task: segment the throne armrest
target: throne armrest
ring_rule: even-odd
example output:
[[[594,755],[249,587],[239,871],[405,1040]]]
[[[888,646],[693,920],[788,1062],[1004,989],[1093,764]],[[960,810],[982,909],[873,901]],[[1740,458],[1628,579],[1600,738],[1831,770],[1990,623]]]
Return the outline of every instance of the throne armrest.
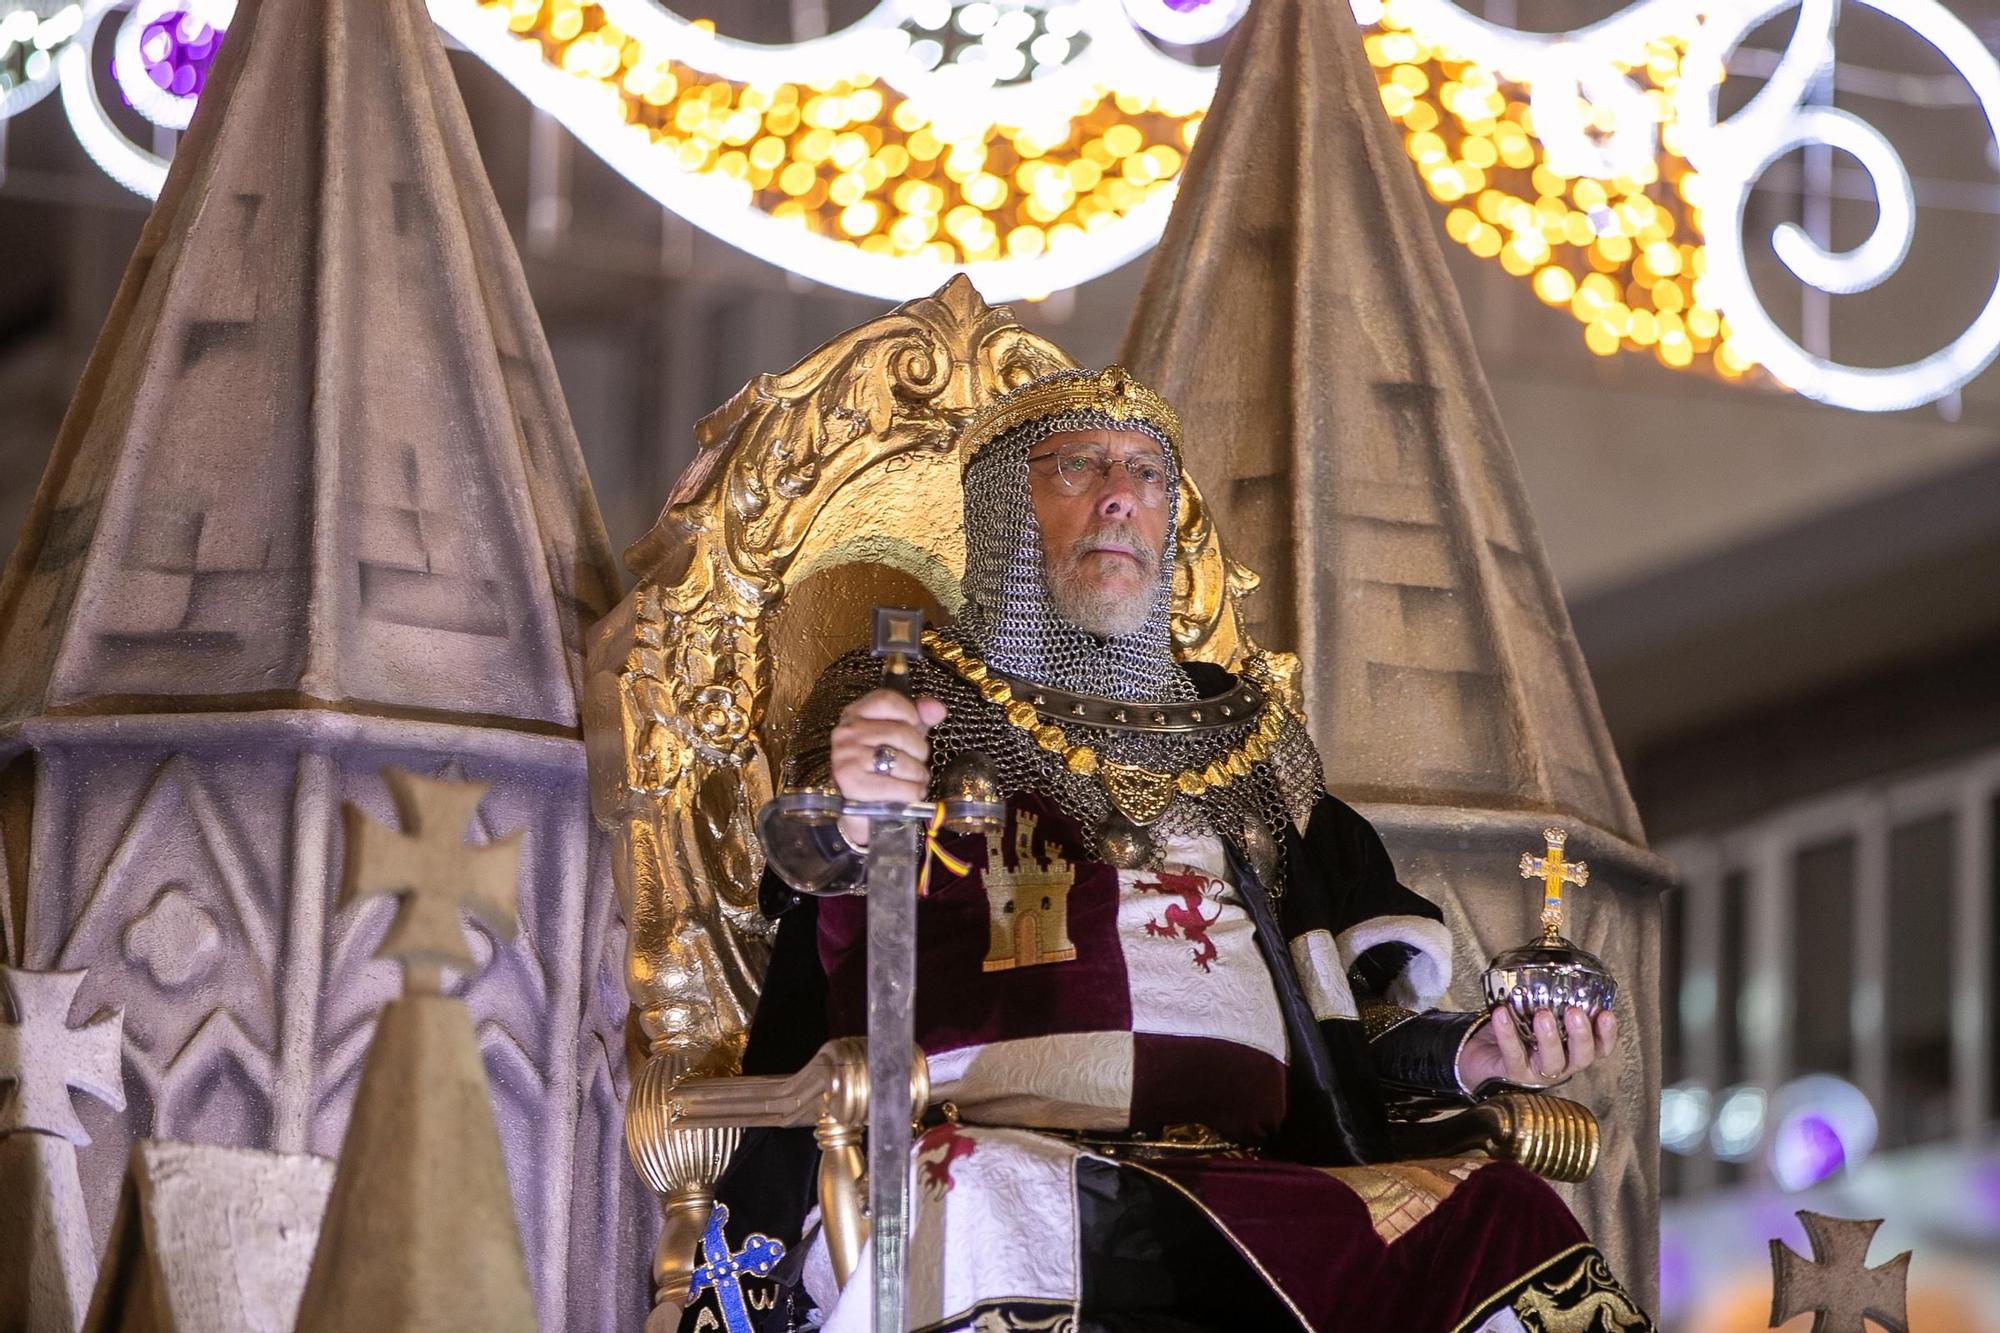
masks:
[[[1594,1114],[1582,1104],[1550,1094],[1513,1090],[1495,1094],[1462,1108],[1453,1103],[1450,1112],[1419,1119],[1391,1119],[1390,1142],[1398,1159],[1478,1154],[1518,1163],[1543,1178],[1560,1183],[1580,1183],[1588,1178],[1597,1164],[1600,1147],[1599,1125]],[[1406,1103],[1391,1114],[1419,1116],[1446,1104]]]
[[[627,1104],[627,1148],[637,1171],[665,1201],[665,1221],[653,1263],[657,1306],[648,1321],[648,1333],[668,1333],[688,1300],[697,1251],[715,1201],[715,1185],[748,1127],[812,1128],[821,1153],[817,1191],[836,1279],[844,1284],[856,1265],[867,1232],[862,1207],[863,1182],[862,1135],[870,1106],[865,1042],[857,1037],[829,1040],[801,1070],[789,1076],[706,1077],[690,1072],[672,1055],[653,1056],[635,1078]],[[912,1121],[929,1101],[928,1065],[921,1050],[914,1053],[911,1077]]]

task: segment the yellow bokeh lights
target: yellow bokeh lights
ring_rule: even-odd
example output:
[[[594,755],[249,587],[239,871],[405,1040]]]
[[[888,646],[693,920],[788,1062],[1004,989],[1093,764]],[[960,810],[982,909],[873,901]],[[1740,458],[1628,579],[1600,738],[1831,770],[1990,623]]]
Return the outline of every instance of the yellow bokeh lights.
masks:
[[[1172,190],[1201,120],[1199,106],[1169,107],[1125,93],[1098,92],[1076,106],[1053,141],[1016,127],[990,126],[974,137],[946,141],[910,102],[865,78],[758,88],[705,75],[613,27],[594,0],[482,0],[482,5],[520,39],[538,42],[547,61],[601,91],[616,113],[673,167],[739,183],[745,203],[820,235],[873,253],[931,257],[949,265],[1062,250]]]
[[[1665,148],[1637,179],[1570,178],[1551,169],[1534,134],[1527,89],[1498,79],[1492,71],[1458,58],[1400,23],[1394,3],[1363,43],[1377,74],[1383,106],[1404,132],[1404,145],[1431,196],[1448,207],[1444,226],[1449,239],[1527,281],[1542,303],[1567,309],[1582,326],[1587,347],[1602,357],[1624,350],[1646,352],[1676,370],[1702,363],[1731,380],[1752,370],[1701,281],[1706,265],[1697,212],[1689,202],[1695,175],[1675,152],[1672,94],[1681,75],[1682,42],[1660,38],[1635,53],[1631,72],[1648,85],[1646,104]],[[1602,110],[1584,107],[1594,132],[1613,128]]]
[[[709,76],[616,29],[594,0],[480,0],[487,11],[647,141],[662,162],[741,192],[742,203],[825,238],[885,256],[922,256],[950,265],[1058,253],[1173,191],[1201,124],[1201,106],[1173,106],[1101,88],[1037,129],[993,125],[952,138],[894,90],[866,78],[760,87]],[[1642,352],[1673,368],[1704,367],[1733,380],[1754,369],[1710,300],[1691,168],[1676,152],[1671,95],[1681,74],[1682,44],[1663,37],[1632,53],[1631,67],[1664,148],[1636,179],[1571,178],[1552,170],[1535,135],[1526,90],[1441,48],[1403,23],[1393,0],[1363,41],[1382,99],[1426,188],[1445,208],[1450,240],[1526,282],[1540,302],[1570,311],[1594,353]],[[1597,134],[1613,128],[1602,108],[1578,108]]]

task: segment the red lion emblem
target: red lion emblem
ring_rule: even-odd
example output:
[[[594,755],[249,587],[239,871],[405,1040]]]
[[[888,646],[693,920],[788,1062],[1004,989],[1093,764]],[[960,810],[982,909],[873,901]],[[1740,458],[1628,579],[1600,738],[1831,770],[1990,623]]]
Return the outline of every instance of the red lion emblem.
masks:
[[[920,1180],[923,1187],[935,1197],[940,1197],[955,1186],[951,1173],[952,1163],[972,1155],[977,1145],[973,1139],[961,1133],[956,1122],[947,1120],[927,1131],[919,1141],[917,1151],[920,1164]],[[944,1149],[942,1157],[927,1161],[928,1155],[940,1147]]]
[[[1192,962],[1205,973],[1211,970],[1210,965],[1218,956],[1217,947],[1208,935],[1208,928],[1220,920],[1222,913],[1219,906],[1213,916],[1202,916],[1200,886],[1197,882],[1188,888],[1176,889],[1159,882],[1147,885],[1155,891],[1180,900],[1166,908],[1161,920],[1145,924],[1145,931],[1150,936],[1182,939],[1195,946],[1191,951]]]

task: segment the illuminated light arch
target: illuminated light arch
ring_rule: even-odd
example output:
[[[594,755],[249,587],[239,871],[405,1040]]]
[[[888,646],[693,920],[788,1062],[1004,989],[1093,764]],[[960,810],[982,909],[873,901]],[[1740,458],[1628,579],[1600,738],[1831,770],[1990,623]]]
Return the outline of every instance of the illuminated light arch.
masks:
[[[966,159],[1002,154],[1062,172],[1070,180],[1050,193],[1039,216],[1031,214],[1035,192],[984,168],[954,174],[947,160],[957,149],[940,143],[920,112],[897,121],[897,108],[917,106],[865,80],[776,85],[772,90],[709,79],[676,61],[657,66],[675,89],[672,115],[710,101],[691,132],[655,134],[631,122],[623,105],[646,95],[573,73],[569,49],[600,26],[552,49],[553,35],[526,41],[493,19],[499,6],[467,0],[431,0],[433,15],[452,36],[506,77],[648,194],[690,222],[773,264],[831,286],[889,299],[906,299],[962,270],[993,300],[1040,297],[1087,281],[1148,251],[1163,229],[1180,163],[1197,117],[1159,112],[1150,101],[1128,117],[1111,94],[1101,93],[1062,126],[1063,140],[1031,159],[1020,152],[1003,121],[962,139]],[[1173,158],[1150,171],[1096,208],[1079,207],[1078,184],[1102,184],[1107,168],[1089,153],[1099,127],[1120,131],[1099,151],[1117,162],[1165,148]],[[833,154],[861,139],[859,125],[872,129],[879,141],[862,158],[879,161],[884,148],[896,147],[902,167],[873,182],[866,171],[841,167]],[[806,111],[815,98],[844,101],[862,93],[872,114],[858,123],[831,112],[814,143]],[[789,168],[806,168],[812,185],[793,195],[782,178]],[[750,155],[767,142],[782,143],[783,155],[761,167]],[[994,191],[1015,208],[982,228],[972,221],[995,214]],[[743,134],[726,123],[733,114],[755,115],[756,127]],[[973,209],[956,235],[947,230],[955,209]],[[916,242],[900,247],[894,229],[906,219],[904,239]],[[857,205],[874,207],[868,220],[848,212]],[[1040,241],[1007,242],[1031,228]],[[846,176],[852,200],[837,192]]]
[[[758,257],[831,286],[899,300],[965,270],[993,299],[1032,298],[1081,283],[1141,255],[1157,240],[1217,72],[1179,62],[1146,39],[1193,42],[1227,31],[1249,0],[1218,0],[1190,9],[1160,0],[884,0],[843,30],[810,41],[772,46],[727,37],[647,0],[427,0],[439,24],[665,207]],[[1831,294],[1864,290],[1894,274],[1908,255],[1916,221],[1907,170],[1882,134],[1850,113],[1800,105],[1806,78],[1831,56],[1833,0],[1639,0],[1601,22],[1555,34],[1497,27],[1445,0],[1352,0],[1389,111],[1454,241],[1523,279],[1544,303],[1569,309],[1598,355],[1640,350],[1677,369],[1706,368],[1734,380],[1761,363],[1789,388],[1844,407],[1880,411],[1944,398],[1988,366],[2000,348],[2000,284],[1977,321],[1932,358],[1883,371],[1843,366],[1803,351],[1777,327],[1749,284],[1741,231],[1744,200],[1770,162],[1801,144],[1824,144],[1854,157],[1876,186],[1882,216],[1862,246],[1830,255],[1797,228],[1779,228],[1770,241],[1791,274]],[[99,104],[86,55],[116,0],[81,0],[78,38],[61,49],[56,77],[79,138],[110,175],[143,194],[156,192],[166,164],[120,135]],[[1965,78],[2000,141],[2000,65],[1937,0],[1854,0],[1915,31]],[[1713,124],[1721,60],[1756,24],[1794,7],[1802,19],[1771,80],[1741,113]],[[975,10],[1038,34],[1001,63],[945,54],[940,24]],[[223,26],[234,0],[141,0],[113,37],[129,53],[143,14],[185,7]],[[184,123],[191,97],[141,106],[158,124]]]

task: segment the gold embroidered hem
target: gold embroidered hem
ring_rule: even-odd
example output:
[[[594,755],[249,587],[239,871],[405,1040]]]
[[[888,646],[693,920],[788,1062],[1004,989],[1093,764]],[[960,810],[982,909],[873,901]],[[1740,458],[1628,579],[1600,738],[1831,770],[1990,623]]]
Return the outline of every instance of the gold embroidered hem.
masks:
[[[1375,1233],[1386,1243],[1394,1242],[1435,1210],[1464,1181],[1476,1171],[1493,1163],[1487,1158],[1450,1158],[1431,1161],[1412,1161],[1353,1168],[1331,1168],[1325,1173],[1349,1188],[1366,1204]]]
[[[1531,1333],[1654,1333],[1655,1326],[1612,1274],[1608,1264],[1593,1244],[1580,1243],[1562,1251],[1528,1275],[1512,1283],[1479,1306],[1451,1331],[1455,1333],[1476,1333],[1503,1311],[1511,1311],[1520,1325]]]

